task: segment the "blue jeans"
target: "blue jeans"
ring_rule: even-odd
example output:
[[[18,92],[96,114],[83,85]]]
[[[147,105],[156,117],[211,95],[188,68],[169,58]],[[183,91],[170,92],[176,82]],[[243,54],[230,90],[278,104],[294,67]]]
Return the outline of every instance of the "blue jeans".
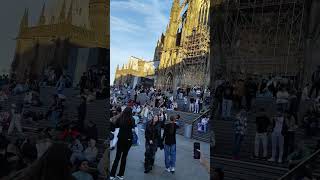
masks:
[[[173,168],[175,167],[176,157],[176,144],[172,144],[174,145],[164,145],[165,160],[165,164],[166,168]]]
[[[235,134],[234,140],[233,155],[234,158],[239,158],[240,149],[244,136],[244,135],[239,134]]]

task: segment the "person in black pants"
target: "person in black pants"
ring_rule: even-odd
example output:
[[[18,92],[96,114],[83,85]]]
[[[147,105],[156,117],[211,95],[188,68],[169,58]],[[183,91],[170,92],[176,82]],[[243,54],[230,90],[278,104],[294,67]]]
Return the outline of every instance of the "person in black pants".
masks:
[[[127,107],[126,107],[115,123],[115,128],[119,128],[118,139],[116,156],[112,166],[110,177],[110,180],[111,180],[115,179],[115,175],[117,170],[120,159],[121,157],[121,163],[119,172],[117,176],[118,180],[122,180],[124,179],[124,175],[126,164],[126,159],[129,151],[132,145],[133,133],[133,131],[135,127],[135,121],[133,120],[132,109],[133,108]]]
[[[145,133],[145,140],[146,138],[145,147],[145,160],[144,165],[145,169],[144,173],[149,173],[152,169],[152,167],[154,164],[155,155],[159,144],[160,144],[161,140],[161,124],[159,121],[159,116],[157,115],[155,115],[152,121],[147,122]]]

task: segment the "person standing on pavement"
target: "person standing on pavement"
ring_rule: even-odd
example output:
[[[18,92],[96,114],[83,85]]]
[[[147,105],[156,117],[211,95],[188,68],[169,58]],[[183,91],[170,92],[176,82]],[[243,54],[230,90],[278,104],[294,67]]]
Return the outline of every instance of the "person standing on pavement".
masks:
[[[149,112],[149,108],[148,104],[145,104],[145,105],[141,112],[141,117],[142,115],[143,120],[144,130],[146,128],[146,124],[148,121]]]
[[[268,128],[270,125],[270,120],[267,115],[264,108],[261,108],[259,113],[256,118],[256,127],[255,146],[255,151],[254,149],[255,155],[254,153],[255,158],[259,158],[260,144],[260,142],[262,142],[263,148],[263,159],[266,159],[267,157],[268,135],[267,137]]]
[[[257,87],[256,83],[255,83],[251,77],[250,76],[245,84],[245,92],[246,106],[246,110],[249,112],[251,109],[253,99],[256,97]]]
[[[233,104],[233,90],[234,90],[229,81],[227,81],[223,91],[223,95],[222,108],[222,118],[225,119],[230,118],[231,116],[231,112]]]
[[[119,118],[120,118],[122,109],[120,108],[122,107],[117,107],[116,110],[116,114],[110,119],[111,123],[111,127],[112,125],[114,129],[113,135],[113,139],[111,141],[110,150],[114,150],[117,144],[118,140],[119,127],[115,127],[117,126],[115,125]]]
[[[296,121],[294,116],[290,111],[286,111],[285,114],[285,123],[287,127],[287,129],[286,133],[284,137],[284,159],[286,159],[286,157],[294,151],[295,145],[295,133],[298,126],[297,127]]]
[[[117,177],[119,180],[123,180],[126,166],[126,161],[128,153],[132,145],[133,137],[133,132],[135,127],[135,123],[132,114],[132,110],[130,107],[126,107],[118,119],[115,123],[115,127],[120,129],[119,130],[118,139],[116,156],[114,161],[112,167],[110,175],[110,180],[114,180],[115,179],[115,175],[117,170],[120,159],[121,159],[121,163],[119,172],[118,173]]]
[[[16,105],[17,104],[12,104],[11,115],[11,119],[10,124],[8,130],[8,135],[11,135],[15,127],[16,129],[17,127],[18,132],[21,134],[23,134],[22,129],[21,123],[22,117],[22,104]]]
[[[276,97],[277,97],[276,101],[277,107],[283,114],[288,108],[289,98],[289,94],[288,92],[283,85],[280,88],[279,92],[278,90]]]
[[[159,116],[157,115],[155,115],[152,120],[152,121],[147,122],[146,126],[145,135],[145,159],[144,166],[145,170],[144,173],[148,173],[151,171],[154,164],[155,156],[159,144],[159,140],[161,140],[161,124],[159,121]]]
[[[269,159],[267,160],[272,162],[276,161],[276,156],[277,156],[276,152],[276,148],[279,147],[278,162],[278,163],[282,163],[283,162],[284,136],[286,132],[286,127],[285,120],[284,116],[281,111],[277,113],[277,114],[272,120],[271,125],[272,123],[271,127],[272,135],[271,133],[272,139],[272,157]]]
[[[234,98],[238,109],[240,110],[242,107],[242,101],[245,91],[244,81],[241,79],[239,79],[235,84],[235,93],[234,91],[235,98]]]
[[[166,171],[174,173],[175,171],[176,153],[176,131],[179,127],[175,121],[175,117],[174,116],[170,116],[170,123],[165,125],[164,129],[164,133],[162,139],[164,141],[164,145],[165,161]]]
[[[235,124],[235,133],[234,140],[233,155],[233,159],[238,160],[239,160],[239,156],[241,145],[245,136],[247,129],[247,114],[245,110],[241,110],[237,116],[236,119],[234,126]]]

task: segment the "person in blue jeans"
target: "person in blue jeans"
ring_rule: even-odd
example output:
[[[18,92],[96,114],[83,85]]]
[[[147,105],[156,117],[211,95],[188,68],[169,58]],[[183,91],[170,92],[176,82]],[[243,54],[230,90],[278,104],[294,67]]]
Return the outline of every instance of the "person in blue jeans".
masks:
[[[171,116],[170,119],[170,123],[166,124],[164,127],[164,131],[162,140],[164,141],[164,145],[165,161],[166,171],[173,173],[175,172],[176,154],[176,131],[179,127],[176,122],[174,116]]]

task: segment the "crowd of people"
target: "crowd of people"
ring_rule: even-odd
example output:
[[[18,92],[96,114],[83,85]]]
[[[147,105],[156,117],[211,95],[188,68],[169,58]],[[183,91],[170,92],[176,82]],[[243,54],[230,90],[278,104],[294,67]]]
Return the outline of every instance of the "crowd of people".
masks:
[[[182,111],[186,112],[197,113],[197,114],[202,113],[207,110],[210,103],[210,90],[206,88],[206,90],[196,86],[192,88],[187,88],[183,89],[178,87],[176,91],[168,90],[155,89],[154,87],[145,88],[141,86],[137,86],[134,88],[129,87],[125,88],[124,87],[118,88],[113,89],[112,92],[113,96],[111,96],[111,102],[116,103],[119,101],[127,101],[130,99],[142,106],[147,104],[153,107],[158,108],[164,107],[168,110]]]
[[[140,132],[143,132],[145,141],[144,173],[148,173],[151,172],[155,162],[155,155],[159,149],[164,151],[164,162],[167,172],[175,173],[176,151],[176,131],[180,126],[179,119],[179,115],[167,117],[167,104],[158,102],[152,103],[152,97],[159,92],[150,87],[148,90],[137,90],[141,93],[145,93],[148,98],[144,99],[141,97],[137,97],[137,93],[133,93],[130,97],[131,92],[127,92],[127,88],[114,88],[111,92],[112,95],[110,100],[112,107],[110,110],[110,120],[112,125],[111,132],[112,132],[110,146],[112,150],[116,148],[116,155],[112,165],[110,176],[112,180],[117,177],[119,179],[124,179],[124,176],[126,164],[126,158],[131,147],[135,145],[141,145],[142,140],[139,136]],[[117,168],[120,160],[121,162],[120,169],[117,175]]]
[[[80,95],[84,95],[87,96],[88,101],[92,101],[96,99],[106,99],[108,94],[107,87],[108,87],[107,78],[106,76],[107,72],[105,68],[104,67],[100,68],[95,67],[97,66],[92,66],[94,67],[89,68],[87,72],[84,72],[80,79],[79,85],[80,91]]]
[[[230,80],[216,80],[214,90],[214,98],[217,106],[217,117],[223,120],[229,121],[233,121],[234,125],[233,153],[233,159],[237,160],[240,158],[241,148],[245,138],[249,138],[248,127],[248,123],[255,123],[256,128],[252,158],[257,159],[280,163],[288,163],[291,169],[292,168],[306,158],[310,156],[314,149],[315,139],[312,147],[306,145],[305,141],[318,137],[320,113],[320,98],[318,93],[320,86],[320,65],[317,70],[312,74],[311,83],[307,84],[302,88],[298,88],[299,86],[294,78],[282,77],[270,77],[266,78],[257,76],[251,76],[246,78],[242,78],[238,75],[238,79]],[[297,136],[298,131],[304,132],[305,136],[301,138]],[[263,105],[258,105],[257,101],[263,102]],[[268,152],[269,145],[271,145],[271,152]]]
[[[88,95],[82,92],[80,97],[81,101],[78,107],[74,109],[77,117],[72,118],[65,112],[66,108],[72,108],[74,107],[66,107],[69,101],[64,94],[64,90],[69,87],[68,83],[68,79],[66,75],[62,75],[57,80],[53,69],[47,79],[42,80],[34,79],[27,79],[24,81],[17,81],[14,74],[9,78],[1,81],[0,101],[6,102],[11,97],[18,95],[25,96],[8,107],[1,106],[0,111],[0,161],[1,167],[0,178],[9,179],[23,179],[26,173],[30,179],[34,180],[39,179],[66,179],[89,180],[98,179],[99,174],[105,176],[108,174],[105,159],[99,157],[99,152],[101,152],[97,146],[98,138],[98,132],[96,124],[91,120],[87,120],[86,116],[87,112]],[[52,100],[47,109],[38,111],[36,107],[39,106],[48,105],[41,101],[40,95],[42,86],[52,85],[55,90],[51,96]],[[106,99],[106,85],[104,72],[105,68],[101,68],[99,76],[101,82],[92,87],[86,87],[94,90],[97,92],[104,91],[100,97]],[[26,126],[32,125],[36,135],[31,135],[25,130]],[[47,159],[60,159],[59,164],[47,164]],[[36,127],[43,121],[47,121],[51,125],[48,127]]]

